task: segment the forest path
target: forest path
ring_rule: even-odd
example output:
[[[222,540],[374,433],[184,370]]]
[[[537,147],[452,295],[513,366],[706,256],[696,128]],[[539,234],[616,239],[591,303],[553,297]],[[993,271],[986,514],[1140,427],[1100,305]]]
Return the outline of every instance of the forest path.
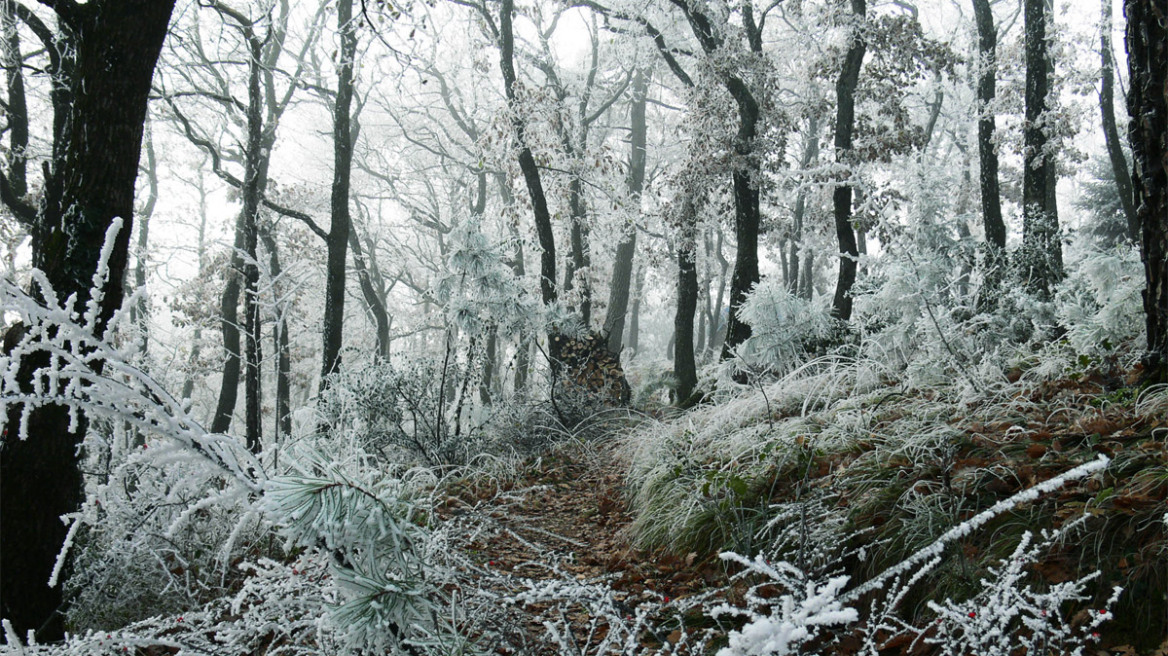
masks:
[[[498,594],[509,597],[547,581],[597,583],[608,589],[621,607],[634,608],[647,601],[655,605],[702,592],[726,583],[722,562],[712,558],[698,563],[696,555],[678,556],[633,547],[627,530],[632,521],[624,482],[628,465],[620,440],[610,439],[602,441],[558,446],[527,466],[518,479],[484,484],[482,479],[468,480],[452,487],[439,513],[448,518],[460,517],[479,528],[474,538],[460,546],[465,555]],[[540,633],[543,627],[529,618],[529,632]]]
[[[484,486],[480,480],[452,490],[457,496],[448,496],[442,514],[458,515],[458,506],[467,507],[474,496],[473,510],[483,521],[484,533],[467,547],[481,565],[534,578],[544,578],[537,573],[551,563],[580,580],[614,576],[613,588],[637,594],[648,592],[674,597],[694,591],[705,582],[695,580],[694,557],[679,557],[637,549],[630,542],[627,529],[632,521],[624,483],[628,464],[618,439],[559,446],[529,465],[517,482]]]

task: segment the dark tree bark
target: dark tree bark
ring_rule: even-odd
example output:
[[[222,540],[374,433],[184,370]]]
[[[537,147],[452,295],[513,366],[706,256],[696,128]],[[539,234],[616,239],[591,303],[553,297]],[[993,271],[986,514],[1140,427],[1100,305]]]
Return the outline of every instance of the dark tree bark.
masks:
[[[226,355],[219,398],[211,427],[211,432],[224,433],[230,428],[238,397],[238,383],[242,374],[245,390],[245,438],[248,449],[259,451],[262,433],[260,410],[260,384],[261,326],[258,293],[259,272],[256,265],[259,215],[267,184],[271,149],[275,138],[273,125],[265,131],[261,79],[263,68],[263,41],[252,31],[251,23],[241,16],[230,16],[240,25],[249,53],[247,128],[244,177],[241,186],[242,206],[237,222],[233,256],[221,302],[221,325]],[[238,311],[241,294],[244,302],[244,333],[241,340]],[[244,359],[239,356],[242,342]]]
[[[540,286],[542,302],[546,305],[552,305],[557,299],[555,246],[553,229],[540,174],[526,137],[526,125],[518,113],[517,90],[517,79],[514,63],[514,38],[512,26],[513,0],[502,0],[500,5],[499,42],[501,54],[500,62],[505,88],[505,93],[512,116],[511,121],[519,151],[518,160],[531,201],[538,239],[541,249]]]
[[[696,362],[694,352],[694,316],[697,304],[698,286],[696,263],[696,246],[692,235],[693,213],[692,201],[686,201],[686,206],[683,231],[692,233],[682,235],[677,250],[678,273],[676,313],[674,323],[674,372],[677,379],[677,390],[676,403],[684,406],[693,394],[697,384]]]
[[[1136,210],[1129,165],[1123,153],[1114,110],[1115,96],[1115,81],[1111,34],[1112,28],[1112,10],[1110,0],[1101,0],[1101,84],[1099,96],[1102,124],[1107,150],[1117,189],[1128,227],[1127,236],[1132,243],[1138,243],[1140,239],[1140,224]]]
[[[806,211],[806,192],[802,185],[797,192],[793,215],[793,230],[788,265],[789,271],[787,279],[788,292],[796,296],[800,288],[800,255],[802,248],[803,230]],[[803,156],[800,163],[801,168],[804,172],[817,161],[819,153],[819,114],[812,114],[808,127],[808,134]]]
[[[1061,279],[1063,274],[1061,245],[1057,209],[1054,198],[1056,177],[1054,159],[1047,151],[1049,138],[1043,123],[1047,108],[1051,63],[1047,41],[1047,0],[1024,0],[1026,78],[1024,143],[1023,206],[1023,244],[1020,263],[1027,285],[1042,298],[1049,298],[1053,285]]]
[[[122,302],[134,208],[134,196],[148,97],[154,70],[173,9],[173,0],[92,0],[84,4],[61,0],[51,3],[62,25],[61,52],[68,53],[67,77],[56,80],[53,98],[55,119],[53,157],[32,234],[33,265],[42,270],[60,299],[76,293],[81,308],[87,302],[106,231],[119,216],[124,221],[111,253],[97,327],[100,334]],[[11,621],[18,635],[34,629],[42,641],[63,639],[61,586],[46,585],[67,530],[59,516],[76,510],[84,494],[76,453],[86,430],[84,420],[70,432],[69,412],[59,405],[34,410],[27,426],[29,438],[24,441],[14,438],[22,409],[10,410],[0,459],[0,614]],[[47,356],[27,360],[19,376],[29,382],[36,368],[47,363]]]
[[[0,10],[0,19],[3,29],[4,66],[6,70],[6,79],[8,96],[5,106],[5,115],[9,137],[9,148],[7,166],[8,186],[14,196],[20,199],[28,193],[27,180],[27,169],[29,138],[29,120],[23,72],[23,63],[15,4],[14,0],[4,0]]]
[[[1130,89],[1128,94],[1129,136],[1133,157],[1132,177],[1138,216],[1142,229],[1141,252],[1147,283],[1142,299],[1146,316],[1147,351],[1144,361],[1144,377],[1148,382],[1161,383],[1168,382],[1168,0],[1125,0],[1127,22],[1126,37],[1130,74]]]
[[[980,189],[985,246],[985,283],[981,301],[987,309],[994,304],[1002,281],[1005,267],[1006,229],[1001,210],[997,151],[993,141],[996,130],[996,121],[992,106],[996,93],[996,58],[997,32],[989,0],[972,0],[978,33],[980,62],[978,81],[978,144],[980,175]]]
[[[606,317],[603,330],[608,336],[607,348],[613,354],[621,353],[623,345],[623,337],[628,309],[636,244],[637,229],[634,225],[628,227],[617,247]],[[646,173],[647,153],[647,131],[646,108],[650,74],[641,68],[634,75],[632,86],[632,100],[630,104],[630,149],[627,185],[629,203],[639,217]]]
[[[278,301],[274,308],[273,343],[276,359],[275,367],[276,389],[275,405],[276,415],[276,428],[275,433],[277,437],[290,435],[292,430],[291,395],[291,354],[286,307]],[[269,270],[274,285],[278,282],[282,274],[282,266],[279,256],[278,247],[270,225],[260,229],[259,235],[269,256]],[[277,297],[281,296],[277,290]]]
[[[353,0],[339,0],[336,4],[340,47],[338,55],[338,82],[334,112],[334,172],[331,195],[331,226],[327,241],[328,259],[324,314],[322,367],[320,384],[322,391],[327,385],[328,376],[337,370],[340,364],[340,351],[342,347],[347,254],[351,224],[349,202],[353,147],[353,137],[351,116],[353,93],[353,69],[357,45],[356,26],[352,14]]]
[[[850,164],[855,116],[855,92],[866,49],[866,44],[860,28],[866,13],[866,0],[851,0],[851,10],[857,21],[836,87],[837,103],[836,130],[834,140],[836,162]],[[851,290],[856,279],[859,252],[855,232],[851,223],[853,190],[850,182],[845,181],[838,185],[833,193],[833,212],[840,254],[838,276],[833,302],[832,315],[842,321],[850,321],[852,310]]]

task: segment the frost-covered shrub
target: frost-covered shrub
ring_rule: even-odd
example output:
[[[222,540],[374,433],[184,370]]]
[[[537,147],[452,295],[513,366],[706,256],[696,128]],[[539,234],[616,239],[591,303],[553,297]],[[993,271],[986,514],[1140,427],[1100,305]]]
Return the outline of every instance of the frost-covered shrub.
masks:
[[[1106,607],[1091,610],[1086,621],[1076,625],[1067,614],[1069,603],[1087,601],[1090,597],[1085,593],[1088,584],[1099,572],[1074,580],[1051,584],[1040,591],[1029,585],[1027,569],[1041,562],[1041,558],[1078,526],[1076,521],[1057,531],[1043,534],[1041,541],[1034,542],[1029,532],[1024,533],[1013,554],[989,570],[989,577],[981,581],[981,590],[971,598],[961,601],[928,602],[928,606],[937,616],[933,630],[923,635],[925,642],[937,645],[944,656],[972,654],[991,656],[1009,656],[1023,650],[1026,654],[1055,653],[1079,656],[1090,643],[1098,641],[1097,627],[1113,618],[1108,608],[1117,601],[1121,589],[1116,587]]]
[[[434,579],[441,578],[427,559],[428,533],[424,528],[425,490],[435,483],[428,470],[406,470],[374,464],[355,449],[346,459],[305,444],[292,450],[288,472],[267,479],[261,504],[284,539],[285,550],[302,549],[316,561],[328,564],[328,587],[335,588],[329,610],[329,630],[352,649],[397,649],[422,635],[435,624],[432,614],[441,595]]]
[[[1058,323],[1066,328],[1065,338],[1076,354],[1096,357],[1113,354],[1127,346],[1142,346],[1144,324],[1141,294],[1145,283],[1138,250],[1125,245],[1106,250],[1088,249],[1070,265],[1067,278],[1058,288],[1055,299]]]
[[[70,556],[75,555],[74,575],[67,585],[75,602],[68,615],[75,627],[87,628],[138,619],[147,614],[189,605],[214,594],[228,584],[227,564],[246,548],[258,522],[249,502],[260,489],[264,468],[240,442],[228,436],[209,434],[156,379],[137,365],[137,345],[121,346],[101,334],[97,320],[106,268],[104,260],[97,267],[89,304],[76,308],[76,298],[59,299],[41,272],[33,270],[41,298],[32,298],[8,278],[0,279],[0,304],[7,318],[21,321],[24,332],[0,357],[0,422],[6,421],[11,406],[21,408],[20,425],[9,427],[9,439],[37,439],[26,432],[27,418],[32,409],[52,404],[65,406],[78,420],[84,413],[89,425],[83,444],[87,477],[86,500],[78,510],[62,518],[71,525],[53,576],[54,582]],[[114,336],[127,321],[126,313],[118,312],[110,320],[106,333]],[[44,362],[31,373],[32,384],[21,384],[19,372],[28,362]],[[108,259],[119,222],[114,222],[101,255]],[[95,371],[94,362],[104,363],[101,375]]]
[[[452,358],[410,357],[403,356],[392,362],[378,360],[348,367],[333,376],[328,387],[320,396],[317,406],[323,423],[334,437],[353,441],[388,462],[420,463],[433,466],[464,463],[479,451],[481,435],[470,423],[465,368]]]
[[[822,302],[817,303],[792,295],[776,276],[769,276],[756,285],[747,296],[740,309],[740,318],[751,326],[753,336],[746,342],[743,354],[749,359],[784,373],[798,366],[822,347],[832,334],[833,323],[828,309]]]
[[[723,553],[721,557],[744,567],[738,577],[751,577],[757,581],[746,594],[744,607],[718,603],[710,609],[711,616],[730,615],[747,618],[744,627],[729,632],[729,646],[719,651],[719,656],[763,656],[799,653],[799,647],[815,640],[821,646],[859,629],[865,640],[860,653],[875,653],[887,636],[905,634],[939,645],[945,655],[1010,656],[1023,646],[1027,653],[1079,653],[1098,636],[1092,632],[1112,615],[1106,608],[1095,610],[1086,623],[1074,628],[1064,615],[1068,602],[1085,600],[1086,585],[1094,575],[1036,590],[1026,581],[1025,570],[1040,561],[1041,556],[1078,527],[1074,522],[1034,543],[1027,532],[1013,553],[982,582],[982,591],[958,603],[948,599],[928,604],[938,617],[920,628],[901,620],[896,610],[911,588],[940,563],[943,550],[1002,514],[1076,480],[1102,470],[1110,462],[1103,456],[1001,501],[990,508],[953,527],[929,545],[859,585],[848,589],[849,577],[815,573],[786,562],[770,563],[762,554],[749,559],[734,553]],[[873,600],[863,617],[857,606],[866,595]],[[1111,605],[1119,595],[1118,589],[1111,595]]]
[[[263,538],[267,533],[252,506],[251,490],[233,483],[221,471],[190,460],[154,435],[136,447],[120,439],[111,440],[106,461],[111,464],[108,475],[89,482],[88,499],[77,515],[81,528],[74,546],[72,575],[65,579],[66,596],[72,600],[66,613],[69,626],[76,631],[109,629],[159,614],[179,614],[235,589],[243,575],[232,565],[245,557],[256,557],[264,553]],[[87,451],[95,450],[96,435],[92,430],[87,442]]]
[[[286,653],[360,652],[434,643],[439,625],[431,610],[442,598],[425,520],[426,492],[436,482],[428,470],[387,469],[352,440],[307,437],[288,451],[277,444],[256,455],[230,436],[209,434],[158,381],[133,364],[133,353],[98,334],[95,314],[101,298],[77,312],[72,298],[60,303],[40,273],[34,271],[43,300],[32,299],[8,279],[0,280],[0,304],[26,326],[22,337],[0,356],[0,418],[14,405],[25,410],[56,403],[89,420],[84,446],[93,472],[82,508],[64,518],[71,526],[53,578],[57,578],[71,550],[78,553],[69,587],[76,600],[69,616],[78,633],[55,652],[80,654],[157,647],[188,653],[243,654],[278,642]],[[30,355],[48,353],[30,385],[21,385],[17,373]],[[23,423],[10,431],[19,439],[32,439]],[[117,313],[108,329],[114,336],[125,315]],[[99,375],[91,364],[97,359],[105,364]],[[21,649],[16,637],[8,635],[9,646]],[[102,265],[93,287],[100,290]]]
[[[821,583],[809,580],[803,571],[785,562],[771,564],[760,555],[751,560],[732,553],[724,553],[722,557],[745,567],[747,572],[764,578],[764,583],[753,586],[746,594],[746,609],[722,603],[709,611],[715,619],[724,615],[743,616],[748,620],[744,628],[730,632],[728,646],[718,651],[718,656],[786,655],[801,652],[802,645],[817,639],[824,629],[852,624],[860,618],[855,608],[845,606],[839,597],[850,578],[843,576],[833,577]],[[760,596],[759,588],[778,588],[782,591],[777,598]]]

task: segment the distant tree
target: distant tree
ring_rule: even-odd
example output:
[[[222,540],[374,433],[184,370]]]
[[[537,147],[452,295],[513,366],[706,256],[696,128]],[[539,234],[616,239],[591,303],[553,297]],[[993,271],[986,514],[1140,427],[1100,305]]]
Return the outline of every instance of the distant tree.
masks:
[[[333,111],[334,172],[331,194],[331,225],[326,239],[328,258],[324,313],[321,388],[327,385],[328,376],[339,368],[343,333],[346,269],[351,228],[350,203],[350,188],[354,138],[351,113],[354,90],[354,65],[357,47],[356,24],[353,17],[353,0],[337,0],[336,5],[340,47],[337,57],[338,80]]]
[[[1127,238],[1133,243],[1138,243],[1140,236],[1140,226],[1136,210],[1129,165],[1124,153],[1115,117],[1115,79],[1112,49],[1112,0],[1101,0],[1100,45],[1101,61],[1099,98],[1102,124],[1108,155],[1112,169],[1112,178],[1127,227]]]
[[[1002,215],[998,172],[999,164],[995,141],[996,123],[992,104],[996,96],[997,66],[997,30],[989,0],[973,0],[978,36],[978,144],[982,214],[986,253],[985,270],[985,288],[982,295],[982,303],[992,303],[1001,284],[1003,269],[1005,265],[1006,228]]]
[[[1053,287],[1063,276],[1062,248],[1055,192],[1057,179],[1055,159],[1050,151],[1052,126],[1049,111],[1050,81],[1053,64],[1049,53],[1047,0],[1024,0],[1026,86],[1025,99],[1023,197],[1023,244],[1020,254],[1020,267],[1027,285],[1042,297],[1049,297]]]
[[[612,281],[603,331],[608,334],[608,350],[615,354],[621,352],[632,283],[637,231],[635,224],[626,227],[617,246]],[[627,189],[636,217],[640,214],[646,173],[647,135],[646,108],[650,76],[650,71],[639,69],[634,76],[632,84],[632,96],[630,104],[630,148],[627,181]]]
[[[4,0],[0,8],[0,37],[4,41],[0,45],[3,55],[3,63],[6,73],[7,100],[4,106],[4,114],[9,135],[9,147],[7,155],[7,166],[8,190],[15,198],[22,198],[28,192],[27,177],[27,168],[30,127],[23,71],[24,59],[22,54],[16,3],[12,0]]]
[[[1127,22],[1126,37],[1130,76],[1130,89],[1128,95],[1129,131],[1133,160],[1132,178],[1137,204],[1137,214],[1142,227],[1141,257],[1144,263],[1147,285],[1143,298],[1146,317],[1147,353],[1145,360],[1145,379],[1155,382],[1168,382],[1168,167],[1164,166],[1168,158],[1168,16],[1168,0],[1126,0],[1125,7]]]
[[[6,0],[5,13],[18,16],[38,37],[49,56],[53,76],[53,149],[38,209],[33,209],[15,194],[6,176],[0,178],[5,204],[31,226],[33,265],[43,271],[58,298],[77,297],[77,307],[86,307],[106,233],[117,219],[122,222],[110,255],[97,324],[102,333],[122,301],[134,212],[134,199],[147,105],[154,71],[174,7],[174,0],[59,0],[43,3],[54,10],[60,29],[54,34],[28,7]],[[41,641],[60,640],[64,634],[61,586],[47,584],[67,530],[59,517],[76,510],[83,496],[83,482],[78,466],[78,449],[88,427],[84,420],[74,422],[64,406],[48,406],[35,410],[27,420],[27,441],[16,438],[22,411],[19,407],[9,410],[0,458],[0,614],[11,621],[19,635],[34,629]],[[25,359],[19,376],[30,383],[37,369],[48,364],[47,355]]]
[[[836,161],[845,164],[850,160],[855,122],[855,94],[866,49],[862,26],[866,12],[866,0],[851,0],[851,12],[856,23],[850,31],[849,44],[836,85],[837,113],[834,144]],[[859,252],[855,233],[852,223],[852,202],[853,190],[850,182],[845,181],[837,186],[833,194],[834,219],[839,249],[839,268],[831,315],[842,321],[850,321],[852,310],[851,290],[856,279]]]
[[[554,234],[540,170],[537,166],[527,135],[527,126],[518,112],[518,81],[515,65],[515,40],[513,26],[514,0],[502,0],[499,11],[497,34],[500,51],[500,66],[503,77],[505,95],[512,114],[512,126],[518,153],[518,161],[528,192],[532,207],[539,244],[542,250],[539,282],[542,302],[546,305],[554,303],[558,296],[556,281],[556,256]]]
[[[261,441],[261,391],[262,327],[259,291],[258,246],[261,214],[265,207],[305,222],[319,236],[327,241],[329,235],[305,214],[277,205],[268,197],[269,173],[280,122],[306,77],[308,53],[317,41],[327,4],[318,5],[298,51],[287,53],[288,26],[292,13],[290,2],[281,0],[262,22],[219,0],[207,3],[221,21],[241,35],[238,44],[222,41],[230,51],[221,53],[208,52],[196,18],[189,33],[179,44],[185,65],[167,70],[175,79],[159,85],[163,99],[188,140],[208,154],[214,174],[239,192],[241,207],[236,221],[230,270],[220,299],[221,327],[225,354],[220,391],[211,425],[212,432],[223,433],[230,429],[237,405],[239,381],[243,379],[245,391],[245,437],[250,448],[259,450]],[[215,135],[224,119],[244,127],[237,144],[220,143]],[[241,65],[247,66],[243,90],[232,83],[236,77],[223,68]],[[282,57],[291,54],[291,70],[281,69]],[[240,176],[228,170],[228,164],[243,164]],[[244,321],[238,316],[241,299],[244,307]],[[195,103],[194,109],[211,110],[196,114],[189,103]]]
[[[1074,201],[1074,205],[1088,215],[1090,222],[1085,226],[1085,230],[1097,238],[1102,246],[1110,248],[1126,242],[1132,243],[1127,218],[1114,175],[1114,169],[1108,156],[1094,156],[1087,162],[1085,179],[1081,182],[1082,192]],[[1129,180],[1131,172],[1128,168],[1127,173]]]
[[[694,321],[698,292],[698,280],[696,264],[697,246],[695,237],[697,220],[695,204],[692,198],[686,197],[683,202],[678,220],[677,264],[678,268],[677,299],[674,326],[674,373],[677,379],[677,403],[683,406],[687,404],[697,385],[697,375],[695,358]]]

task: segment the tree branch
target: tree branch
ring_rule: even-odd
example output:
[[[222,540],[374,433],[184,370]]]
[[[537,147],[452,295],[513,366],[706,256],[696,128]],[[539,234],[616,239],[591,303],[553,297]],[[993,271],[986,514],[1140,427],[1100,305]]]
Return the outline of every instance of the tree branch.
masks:
[[[0,200],[4,205],[8,207],[15,217],[24,225],[31,227],[35,225],[37,212],[36,208],[19,197],[13,191],[9,181],[3,172],[0,172]]]
[[[242,181],[222,168],[222,158],[216,145],[209,140],[196,134],[190,121],[177,107],[169,97],[165,99],[182,126],[184,134],[191,143],[203,150],[208,154],[211,160],[212,170],[216,176],[231,186],[240,189],[244,186]],[[319,226],[309,214],[286,207],[264,198],[261,203],[266,207],[282,215],[302,222],[315,234],[323,240],[328,241],[328,233]]]

